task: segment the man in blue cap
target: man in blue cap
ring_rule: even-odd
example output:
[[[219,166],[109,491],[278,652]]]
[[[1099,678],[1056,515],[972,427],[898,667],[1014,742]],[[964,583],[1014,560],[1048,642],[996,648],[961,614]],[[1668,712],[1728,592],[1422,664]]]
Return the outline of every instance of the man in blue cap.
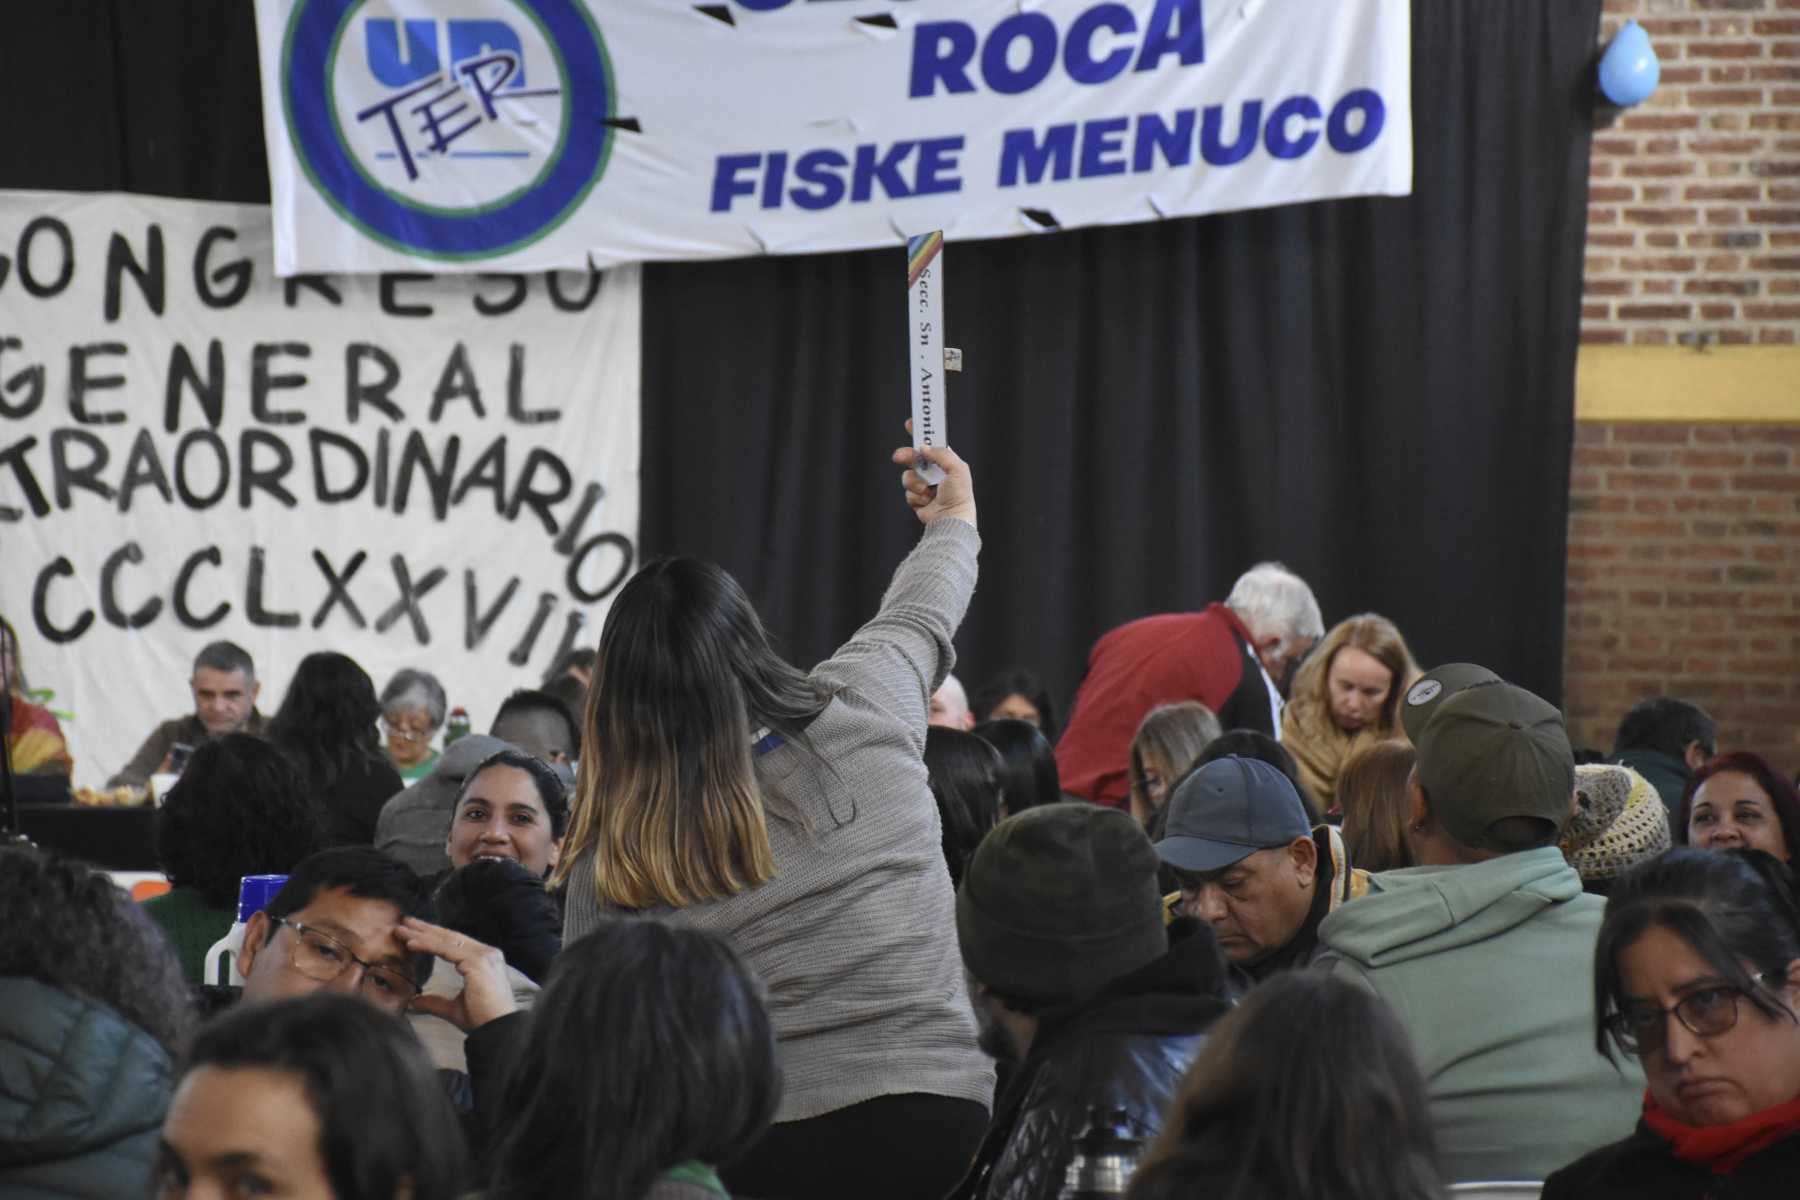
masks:
[[[1366,890],[1368,875],[1351,867],[1341,836],[1333,826],[1310,827],[1303,802],[1289,777],[1264,761],[1232,756],[1209,762],[1189,774],[1176,788],[1169,803],[1163,838],[1155,846],[1159,858],[1173,870],[1182,887],[1176,913],[1208,922],[1233,970],[1234,984],[1240,992],[1274,973],[1309,963],[1317,950],[1317,927],[1331,911]]]

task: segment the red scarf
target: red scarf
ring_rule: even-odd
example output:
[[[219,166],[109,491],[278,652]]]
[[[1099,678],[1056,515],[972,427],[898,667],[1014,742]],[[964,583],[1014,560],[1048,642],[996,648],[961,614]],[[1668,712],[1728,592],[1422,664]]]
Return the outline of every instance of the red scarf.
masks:
[[[1800,1133],[1800,1098],[1762,1111],[1732,1123],[1712,1126],[1693,1126],[1682,1123],[1664,1111],[1647,1091],[1643,1119],[1650,1130],[1668,1142],[1675,1157],[1680,1161],[1708,1168],[1716,1175],[1728,1175],[1749,1157],[1786,1138]]]

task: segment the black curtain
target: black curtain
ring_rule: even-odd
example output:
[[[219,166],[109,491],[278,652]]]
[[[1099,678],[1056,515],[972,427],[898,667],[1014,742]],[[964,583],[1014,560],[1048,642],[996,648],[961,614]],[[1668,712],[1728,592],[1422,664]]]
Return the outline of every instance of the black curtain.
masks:
[[[1121,620],[1221,599],[1238,572],[1259,559],[1279,558],[1312,582],[1328,622],[1368,609],[1396,619],[1422,662],[1477,660],[1554,699],[1560,696],[1567,491],[1598,0],[1425,0],[1413,13],[1414,194],[948,246],[946,256],[947,341],[966,350],[968,369],[950,385],[950,439],[975,465],[984,544],[981,585],[958,642],[969,684],[1010,663],[1035,667],[1063,699],[1072,694],[1093,637]],[[917,534],[886,460],[907,410],[900,247],[877,252],[648,267],[644,319],[643,550],[713,557],[739,576],[796,662],[822,657],[872,611],[890,571]],[[10,13],[16,33],[0,43],[0,84],[13,114],[0,164],[2,187],[131,190],[206,199],[267,201],[251,6],[240,1],[64,2]]]

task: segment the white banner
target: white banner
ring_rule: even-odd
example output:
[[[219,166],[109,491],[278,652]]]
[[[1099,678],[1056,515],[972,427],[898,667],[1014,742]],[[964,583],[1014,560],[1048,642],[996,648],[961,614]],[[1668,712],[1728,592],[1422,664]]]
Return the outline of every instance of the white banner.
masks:
[[[158,721],[193,710],[187,686],[193,654],[213,639],[235,640],[256,658],[265,714],[272,713],[299,658],[317,649],[339,650],[357,659],[380,687],[401,666],[430,670],[481,729],[510,690],[535,684],[565,646],[594,644],[606,602],[634,564],[638,517],[640,287],[636,267],[595,274],[274,278],[269,209],[130,196],[0,193],[0,608],[19,631],[29,685],[54,691],[82,783],[97,786],[117,771]]]
[[[265,124],[276,217],[278,273],[403,269],[526,270],[639,261],[813,252],[891,245],[938,228],[954,241],[1411,190],[1410,0],[721,0],[257,0]]]

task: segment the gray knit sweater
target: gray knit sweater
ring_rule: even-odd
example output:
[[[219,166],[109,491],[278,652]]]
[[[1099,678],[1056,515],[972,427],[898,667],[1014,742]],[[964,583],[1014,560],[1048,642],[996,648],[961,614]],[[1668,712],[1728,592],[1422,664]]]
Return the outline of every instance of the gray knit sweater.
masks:
[[[651,915],[729,936],[767,985],[785,1083],[777,1121],[808,1119],[884,1095],[923,1093],[991,1103],[993,1066],[978,1048],[954,924],[954,895],[941,850],[941,825],[922,760],[930,697],[955,661],[951,641],[974,589],[979,536],[967,522],[941,518],[926,527],[918,545],[899,567],[875,617],[811,676],[834,696],[807,732],[829,771],[796,746],[784,745],[755,760],[778,874],[760,887],[728,898]],[[572,868],[566,909],[565,944],[592,930],[602,918],[590,852]]]

